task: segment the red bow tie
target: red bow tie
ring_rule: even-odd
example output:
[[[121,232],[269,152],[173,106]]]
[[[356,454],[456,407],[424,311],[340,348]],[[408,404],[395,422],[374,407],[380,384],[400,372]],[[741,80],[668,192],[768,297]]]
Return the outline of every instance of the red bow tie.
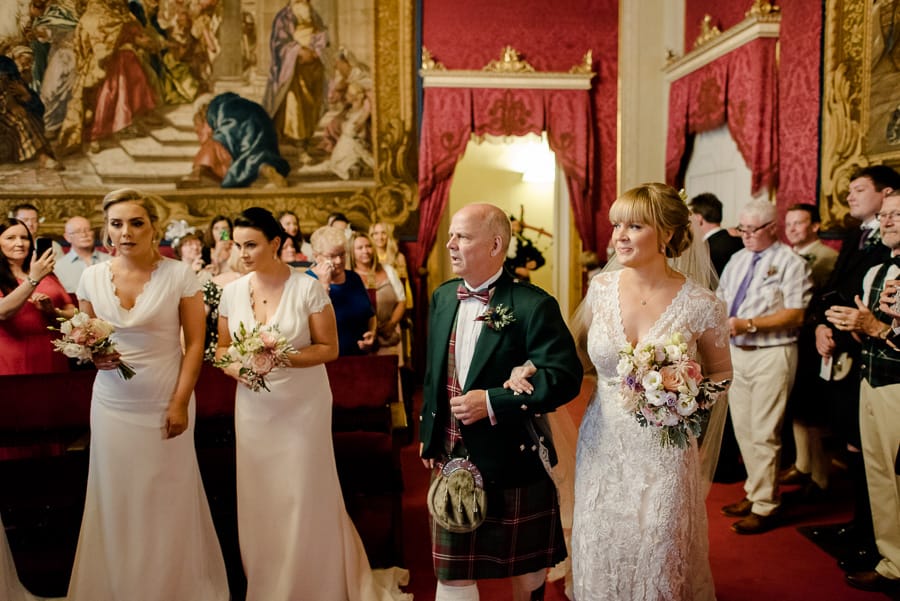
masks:
[[[490,289],[486,289],[478,291],[470,291],[464,284],[460,284],[457,289],[457,300],[463,300],[471,298],[480,301],[483,305],[488,305],[490,300]]]

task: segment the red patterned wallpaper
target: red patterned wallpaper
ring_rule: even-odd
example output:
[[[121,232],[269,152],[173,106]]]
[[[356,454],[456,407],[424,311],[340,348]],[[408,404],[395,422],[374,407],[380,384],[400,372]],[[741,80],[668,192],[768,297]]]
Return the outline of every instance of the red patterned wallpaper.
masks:
[[[535,69],[565,71],[579,63],[587,50],[592,48],[595,68],[600,76],[594,80],[593,100],[595,137],[598,142],[595,171],[598,175],[600,214],[604,214],[616,197],[616,153],[618,0],[565,0],[554,2],[543,0],[521,0],[517,2],[492,2],[483,0],[423,1],[422,28],[422,42],[435,58],[451,69],[479,69],[489,62],[498,58],[504,45],[512,45]],[[598,225],[598,237],[604,241],[608,236],[608,226]]]
[[[701,23],[706,13],[711,16],[714,24],[722,31],[734,26],[745,18],[745,14],[752,4],[752,0],[685,0],[685,52],[692,50],[694,43],[701,31]]]
[[[781,209],[799,202],[816,203],[819,148],[819,121],[821,90],[820,72],[821,64],[821,43],[823,20],[821,0],[792,0],[783,11],[781,26],[781,50],[779,111],[780,181],[778,192],[778,204]]]

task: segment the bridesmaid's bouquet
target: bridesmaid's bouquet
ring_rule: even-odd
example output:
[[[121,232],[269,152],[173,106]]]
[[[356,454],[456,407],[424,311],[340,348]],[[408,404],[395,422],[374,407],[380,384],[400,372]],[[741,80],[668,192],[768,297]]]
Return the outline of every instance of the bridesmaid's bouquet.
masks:
[[[242,321],[237,332],[234,336],[226,354],[214,363],[216,367],[225,368],[235,362],[241,363],[239,375],[247,381],[247,385],[252,391],[257,392],[262,389],[269,391],[265,378],[274,368],[290,366],[289,354],[297,352],[281,333],[276,325],[257,325],[248,332]]]
[[[651,426],[659,430],[661,445],[686,448],[689,444],[690,437],[699,438],[707,421],[712,407],[729,384],[728,380],[715,382],[703,377],[700,365],[689,357],[687,344],[681,332],[675,332],[663,343],[644,342],[635,349],[629,344],[619,352],[619,362],[617,366],[621,393],[626,410],[633,412],[636,419],[644,427]]]
[[[48,328],[61,333],[61,337],[52,341],[55,350],[80,363],[86,363],[92,361],[94,355],[104,355],[116,352],[115,342],[110,338],[115,328],[108,322],[77,310],[71,319],[57,318],[60,323],[59,328]],[[127,381],[135,375],[134,369],[122,360],[117,367],[120,376]]]

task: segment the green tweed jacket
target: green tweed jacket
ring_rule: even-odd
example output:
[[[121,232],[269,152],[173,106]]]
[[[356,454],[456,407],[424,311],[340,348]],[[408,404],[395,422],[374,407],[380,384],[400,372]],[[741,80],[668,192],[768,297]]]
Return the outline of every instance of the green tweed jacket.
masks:
[[[510,311],[516,320],[497,331],[486,326],[481,330],[466,383],[461,383],[463,391],[486,389],[498,423],[493,426],[488,417],[468,426],[461,425],[462,436],[470,458],[481,471],[487,482],[506,487],[526,485],[546,475],[525,424],[535,415],[551,411],[573,399],[579,393],[583,373],[574,343],[555,299],[540,288],[515,280],[505,271],[497,281],[490,305],[495,308],[502,305]],[[455,292],[462,279],[455,279],[445,283],[435,291],[431,303],[423,406],[420,421],[420,438],[423,444],[423,457],[439,459],[443,456],[444,428],[450,415],[447,394],[447,364],[449,339],[459,304]],[[502,386],[513,368],[530,359],[539,370],[531,379],[535,391],[530,395],[517,395]]]

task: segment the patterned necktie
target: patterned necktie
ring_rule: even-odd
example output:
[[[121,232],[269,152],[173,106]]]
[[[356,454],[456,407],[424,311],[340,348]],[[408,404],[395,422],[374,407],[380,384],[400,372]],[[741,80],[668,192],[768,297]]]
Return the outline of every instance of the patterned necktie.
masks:
[[[745,298],[751,282],[753,278],[756,266],[761,257],[761,253],[754,253],[751,263],[744,277],[739,286],[729,312],[729,317],[735,317],[739,309]]]
[[[490,301],[490,289],[485,289],[478,291],[470,291],[465,285],[460,284],[457,289],[457,299],[461,301],[471,298],[477,300],[483,304],[488,305]]]

